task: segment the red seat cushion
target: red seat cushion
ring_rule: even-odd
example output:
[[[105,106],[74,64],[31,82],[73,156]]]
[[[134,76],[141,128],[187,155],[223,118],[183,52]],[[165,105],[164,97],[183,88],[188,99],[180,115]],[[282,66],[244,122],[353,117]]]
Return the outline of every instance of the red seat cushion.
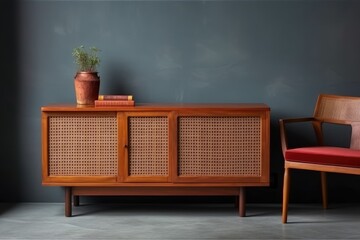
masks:
[[[360,168],[360,150],[356,150],[347,148],[337,147],[323,146],[318,147],[307,147],[290,149],[285,152],[285,158],[287,161],[291,161],[309,163],[331,165],[349,167],[353,167]]]

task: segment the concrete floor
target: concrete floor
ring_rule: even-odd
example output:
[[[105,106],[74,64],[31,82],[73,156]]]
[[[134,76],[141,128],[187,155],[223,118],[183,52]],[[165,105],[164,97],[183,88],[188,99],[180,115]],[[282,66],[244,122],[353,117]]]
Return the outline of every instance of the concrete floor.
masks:
[[[247,205],[247,216],[243,218],[239,217],[235,208],[229,204],[210,204],[206,205],[196,204],[115,204],[100,204],[84,205],[73,209],[74,216],[69,218],[64,217],[64,205],[60,203],[26,203],[12,204],[0,203],[0,239],[112,239],[133,239],[137,240],[144,239],[184,239],[188,240],[203,239],[360,239],[360,208],[359,204],[336,205],[325,211],[321,209],[321,205],[290,205],[289,212],[289,224],[281,224],[281,205]]]

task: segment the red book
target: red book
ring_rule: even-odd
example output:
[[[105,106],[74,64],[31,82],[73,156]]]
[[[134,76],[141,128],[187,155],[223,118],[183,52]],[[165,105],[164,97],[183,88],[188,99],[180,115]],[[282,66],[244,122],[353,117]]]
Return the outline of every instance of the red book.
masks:
[[[95,100],[95,107],[101,107],[118,106],[134,106],[135,104],[134,100],[102,100]]]
[[[98,98],[98,100],[125,100],[123,101],[133,100],[133,96],[131,95],[99,95]]]

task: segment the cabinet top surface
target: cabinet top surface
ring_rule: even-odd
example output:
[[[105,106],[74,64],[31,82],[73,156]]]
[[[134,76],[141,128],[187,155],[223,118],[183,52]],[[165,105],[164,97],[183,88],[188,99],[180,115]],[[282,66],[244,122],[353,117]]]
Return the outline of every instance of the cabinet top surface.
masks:
[[[86,111],[149,111],[160,111],[183,110],[213,110],[222,111],[233,110],[231,111],[240,110],[246,110],[250,111],[255,110],[269,111],[270,109],[268,105],[261,103],[198,103],[140,103],[135,106],[106,106],[96,107],[93,105],[87,105],[65,104],[54,104],[41,107],[41,111]]]

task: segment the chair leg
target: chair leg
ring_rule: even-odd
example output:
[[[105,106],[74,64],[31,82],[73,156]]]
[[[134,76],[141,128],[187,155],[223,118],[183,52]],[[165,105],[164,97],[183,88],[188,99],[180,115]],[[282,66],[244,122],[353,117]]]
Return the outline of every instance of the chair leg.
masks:
[[[321,172],[321,182],[322,196],[322,200],[323,208],[326,209],[328,208],[327,191],[327,181],[326,172]]]
[[[290,170],[289,168],[285,168],[284,176],[283,191],[283,195],[282,212],[282,222],[285,223],[287,222],[288,203],[289,198],[290,184]]]

